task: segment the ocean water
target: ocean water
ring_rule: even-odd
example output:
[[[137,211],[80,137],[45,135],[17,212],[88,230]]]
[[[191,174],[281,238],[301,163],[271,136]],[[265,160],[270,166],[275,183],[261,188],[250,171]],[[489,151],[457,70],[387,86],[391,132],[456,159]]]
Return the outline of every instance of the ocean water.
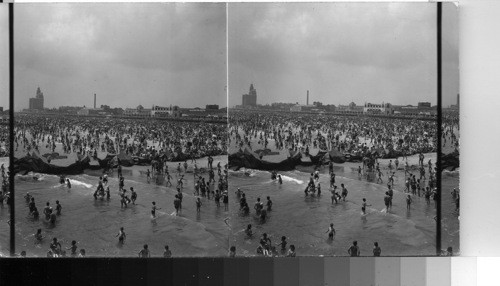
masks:
[[[240,189],[245,192],[250,209],[250,213],[247,217],[238,212],[239,204],[235,194],[231,191],[230,206],[231,244],[236,246],[241,254],[251,256],[255,254],[262,232],[271,235],[272,243],[279,243],[282,235],[287,237],[288,245],[294,244],[298,255],[346,256],[352,241],[357,240],[362,255],[372,256],[373,242],[378,242],[382,250],[382,255],[393,256],[418,255],[435,255],[436,223],[434,218],[436,214],[433,200],[429,206],[423,197],[413,196],[413,203],[409,212],[406,208],[405,193],[403,193],[405,179],[403,170],[398,170],[395,179],[393,206],[390,212],[386,213],[383,199],[387,186],[387,176],[382,184],[375,183],[372,179],[358,178],[357,165],[347,163],[335,165],[336,184],[340,189],[340,184],[344,183],[349,192],[346,201],[332,204],[329,183],[328,166],[321,171],[320,180],[323,195],[314,197],[304,195],[304,190],[310,178],[309,170],[282,172],[283,184],[271,180],[271,174],[265,171],[249,170],[230,171],[230,190]],[[265,205],[267,195],[273,202],[273,209],[269,212],[267,221],[261,224],[252,207],[259,196]],[[328,240],[327,230],[330,223],[334,223],[336,234],[334,241]],[[248,224],[252,224],[255,233],[252,239],[247,238],[244,230]],[[368,200],[367,215],[362,214],[361,207],[363,198]]]
[[[102,199],[94,200],[93,193],[97,186],[99,173],[96,172],[73,176],[68,176],[72,185],[71,189],[59,184],[59,176],[39,174],[17,175],[15,179],[16,195],[16,253],[26,249],[28,256],[45,256],[53,236],[62,242],[63,247],[69,247],[72,240],[76,240],[79,248],[85,249],[88,256],[127,257],[136,257],[144,244],[148,244],[152,256],[162,256],[165,244],[170,246],[173,256],[223,256],[227,254],[229,229],[225,219],[228,215],[223,206],[217,208],[214,201],[202,198],[203,205],[199,216],[196,212],[192,164],[186,173],[183,191],[182,213],[176,217],[173,203],[177,176],[173,166],[178,163],[170,163],[169,168],[172,178],[173,187],[167,187],[163,184],[147,183],[145,172],[147,167],[136,166],[123,169],[127,193],[130,197],[129,187],[133,187],[139,195],[135,205],[129,204],[127,208],[121,208],[118,190],[118,181],[116,172],[108,177],[111,194],[110,200]],[[48,201],[55,211],[55,200],[59,200],[62,206],[62,214],[58,216],[55,225],[46,222],[43,216],[43,208]],[[29,211],[24,196],[28,191],[34,196],[37,207],[42,216],[36,221],[28,215]],[[122,226],[127,236],[124,245],[119,245],[116,235]],[[35,243],[34,234],[38,228],[42,228],[42,233],[45,237],[41,244]],[[161,208],[156,214],[156,218],[152,218],[151,213],[152,201],[156,201],[156,205]],[[222,166],[228,159],[224,156],[214,157],[214,163],[221,161]],[[33,180],[33,175],[39,176],[39,180]]]

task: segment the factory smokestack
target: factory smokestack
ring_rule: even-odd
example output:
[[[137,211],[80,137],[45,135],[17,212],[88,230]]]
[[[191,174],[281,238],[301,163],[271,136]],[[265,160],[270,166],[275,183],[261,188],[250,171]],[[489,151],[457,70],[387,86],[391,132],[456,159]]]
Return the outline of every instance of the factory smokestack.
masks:
[[[94,110],[96,107],[96,94],[94,94]]]
[[[309,105],[309,90],[307,90],[307,96],[306,105]]]

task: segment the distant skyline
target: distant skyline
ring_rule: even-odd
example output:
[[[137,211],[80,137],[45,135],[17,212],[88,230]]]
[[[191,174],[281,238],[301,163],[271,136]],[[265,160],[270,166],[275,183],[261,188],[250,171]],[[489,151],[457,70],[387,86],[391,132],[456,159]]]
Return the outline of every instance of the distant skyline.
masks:
[[[164,106],[174,105],[192,107],[203,107],[208,104],[217,104],[222,107],[227,106],[226,87],[226,9],[224,3],[57,3],[17,5],[15,11],[15,111],[29,107],[29,97],[34,97],[37,87],[41,88],[45,98],[45,107],[72,106],[82,106],[93,107],[94,93],[97,94],[97,106],[104,105],[126,108],[136,108],[139,104],[149,109],[153,104]]]
[[[437,104],[437,80],[436,3],[229,3],[228,7],[229,107],[241,104],[242,94],[247,93],[251,82],[257,91],[257,103],[292,102],[306,103],[306,91],[310,92],[309,103],[319,101],[325,104],[347,104],[353,101],[357,104],[389,102],[396,105],[416,104],[420,102],[429,102],[433,105]],[[458,49],[458,10],[452,3],[443,3],[443,107],[455,104],[459,88]]]

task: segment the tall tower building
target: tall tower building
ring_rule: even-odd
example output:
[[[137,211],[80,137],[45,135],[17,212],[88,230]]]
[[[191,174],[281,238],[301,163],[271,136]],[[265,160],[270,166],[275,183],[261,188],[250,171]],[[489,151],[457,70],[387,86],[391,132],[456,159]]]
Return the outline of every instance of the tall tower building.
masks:
[[[242,97],[242,105],[245,106],[256,106],[257,98],[257,94],[256,90],[253,85],[254,84],[251,84],[249,89],[249,93],[247,94],[243,94]]]
[[[30,98],[29,101],[29,109],[36,109],[43,110],[44,108],[44,98],[43,94],[40,89],[40,87],[38,87],[36,91],[36,95],[34,98]]]

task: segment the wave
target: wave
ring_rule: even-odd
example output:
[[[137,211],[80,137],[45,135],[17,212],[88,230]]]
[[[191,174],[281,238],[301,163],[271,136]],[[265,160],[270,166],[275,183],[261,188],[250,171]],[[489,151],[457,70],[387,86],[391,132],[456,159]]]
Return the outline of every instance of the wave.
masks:
[[[35,180],[38,181],[43,181],[47,178],[55,178],[59,179],[59,176],[55,175],[50,175],[41,173],[29,172],[28,174],[24,175],[16,174],[16,178],[17,176],[20,180],[27,181]]]
[[[304,181],[290,177],[285,175],[281,175],[282,180],[285,182],[294,182],[301,185],[302,183],[303,185]]]
[[[87,188],[92,188],[93,186],[94,185],[90,184],[77,180],[73,179],[69,179],[72,186],[74,185],[77,186],[83,186]]]

